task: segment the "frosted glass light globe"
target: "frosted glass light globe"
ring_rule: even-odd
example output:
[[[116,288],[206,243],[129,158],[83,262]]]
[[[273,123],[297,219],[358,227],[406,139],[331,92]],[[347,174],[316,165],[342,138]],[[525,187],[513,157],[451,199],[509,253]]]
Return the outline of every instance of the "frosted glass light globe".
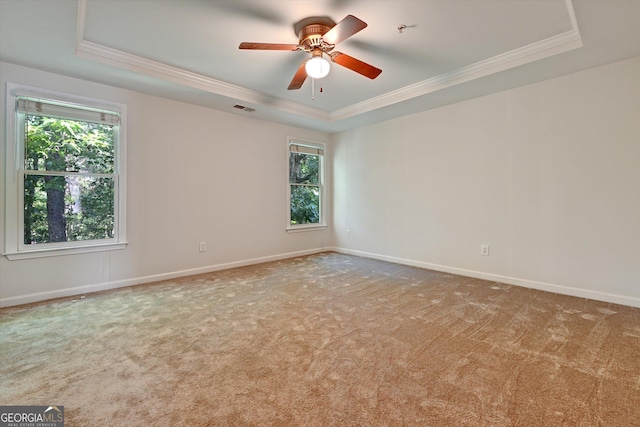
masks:
[[[308,60],[305,65],[305,68],[307,75],[313,78],[322,78],[329,74],[330,66],[330,62],[324,58],[320,56],[316,56]]]

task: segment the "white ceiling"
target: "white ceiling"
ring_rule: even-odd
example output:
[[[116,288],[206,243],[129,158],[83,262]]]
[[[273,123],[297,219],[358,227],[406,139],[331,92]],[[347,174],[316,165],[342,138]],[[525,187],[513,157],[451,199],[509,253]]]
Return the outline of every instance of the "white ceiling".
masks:
[[[640,0],[218,0],[0,0],[0,60],[246,115],[332,133],[600,65],[640,55]],[[373,81],[334,63],[329,77],[315,82],[315,97],[309,78],[299,91],[286,90],[299,64],[310,55],[303,52],[238,50],[240,42],[298,43],[294,23],[311,16],[323,16],[338,22],[350,13],[367,23],[368,27],[339,44],[335,49],[382,69],[382,74]],[[254,112],[232,108],[236,104],[252,107]]]

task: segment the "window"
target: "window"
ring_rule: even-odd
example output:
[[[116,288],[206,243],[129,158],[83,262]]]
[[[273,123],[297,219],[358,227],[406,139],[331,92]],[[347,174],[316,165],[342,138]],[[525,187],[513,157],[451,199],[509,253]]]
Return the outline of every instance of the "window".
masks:
[[[323,168],[324,146],[319,144],[289,140],[289,180],[288,184],[289,194],[289,229],[321,227],[325,226],[323,210],[324,195],[323,182]]]
[[[7,138],[8,166],[6,180],[7,212],[5,253],[9,259],[15,259],[123,248],[125,244],[124,203],[124,106],[9,85],[8,114],[15,115],[6,119],[13,127]]]

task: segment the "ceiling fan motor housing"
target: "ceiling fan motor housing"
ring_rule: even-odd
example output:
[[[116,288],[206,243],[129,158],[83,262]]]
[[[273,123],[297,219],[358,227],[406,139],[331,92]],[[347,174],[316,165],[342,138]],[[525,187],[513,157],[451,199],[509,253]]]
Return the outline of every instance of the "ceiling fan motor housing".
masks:
[[[321,37],[328,32],[332,28],[328,26],[320,24],[311,24],[302,28],[299,33],[299,44],[304,47],[304,51],[311,51],[315,48],[320,48],[322,51],[327,52],[331,51],[335,46],[327,43]]]

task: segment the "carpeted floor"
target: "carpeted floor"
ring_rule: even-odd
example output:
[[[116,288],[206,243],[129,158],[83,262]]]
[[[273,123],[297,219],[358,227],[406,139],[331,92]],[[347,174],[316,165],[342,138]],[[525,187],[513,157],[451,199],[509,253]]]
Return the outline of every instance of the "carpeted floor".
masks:
[[[67,426],[555,426],[640,426],[640,309],[575,298],[334,253],[327,253],[90,295],[74,302],[70,299],[0,310],[0,405],[64,405]]]

